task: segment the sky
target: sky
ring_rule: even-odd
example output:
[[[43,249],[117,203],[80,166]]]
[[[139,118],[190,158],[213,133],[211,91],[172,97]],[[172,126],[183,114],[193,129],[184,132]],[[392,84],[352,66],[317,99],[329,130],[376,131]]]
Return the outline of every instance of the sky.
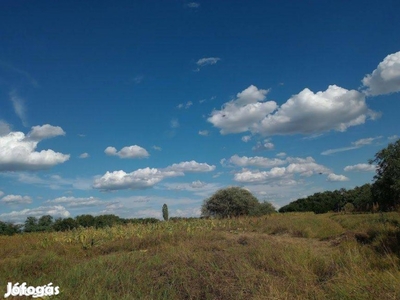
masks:
[[[349,189],[372,182],[376,166],[367,163],[379,151],[399,138],[400,84],[400,1],[352,1],[186,1],[182,0],[158,1],[39,1],[1,0],[0,9],[0,221],[22,222],[29,216],[38,217],[49,214],[56,218],[74,217],[83,214],[114,214],[124,218],[162,218],[162,205],[167,203],[170,217],[199,217],[202,202],[219,189],[231,186],[247,188],[261,201],[269,201],[278,208],[294,200],[319,192],[344,188]]]

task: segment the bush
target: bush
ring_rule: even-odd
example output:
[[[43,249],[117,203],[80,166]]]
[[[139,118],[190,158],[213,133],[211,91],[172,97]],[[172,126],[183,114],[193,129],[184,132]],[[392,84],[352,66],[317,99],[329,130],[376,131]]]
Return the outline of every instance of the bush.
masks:
[[[276,212],[276,210],[274,206],[270,203],[266,201],[262,202],[264,203],[260,203],[252,209],[251,210],[249,213],[250,216],[260,216],[270,214]]]

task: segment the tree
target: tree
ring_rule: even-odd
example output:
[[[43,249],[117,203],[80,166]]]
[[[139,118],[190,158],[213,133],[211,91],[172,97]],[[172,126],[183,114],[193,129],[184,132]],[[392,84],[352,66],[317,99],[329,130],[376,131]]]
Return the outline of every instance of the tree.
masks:
[[[274,206],[270,203],[266,201],[265,201],[261,203],[260,203],[252,209],[250,210],[249,215],[254,216],[260,216],[270,214],[276,212],[276,210]]]
[[[209,198],[204,201],[202,207],[202,216],[214,216],[223,218],[230,217],[234,217],[244,215],[249,215],[250,211],[260,204],[257,198],[252,195],[248,190],[238,187],[229,187],[224,189],[220,189]]]
[[[41,217],[40,217],[38,221],[38,227],[37,231],[51,231],[52,229],[53,221],[53,217],[50,215],[45,215]]]
[[[14,224],[8,222],[4,222],[0,221],[0,235],[8,235],[10,236],[20,232],[22,225]]]
[[[84,215],[80,215],[75,217],[76,222],[77,221],[80,226],[85,227],[94,227],[95,225],[95,217],[91,216],[93,215],[86,214]]]
[[[55,221],[53,225],[54,230],[57,231],[64,231],[71,230],[78,227],[79,226],[78,222],[74,219],[69,217],[64,219],[60,218]]]
[[[29,218],[28,216],[24,224],[24,232],[34,232],[38,231],[38,221],[36,217],[30,216]]]
[[[376,173],[374,177],[375,181],[372,186],[372,193],[374,200],[378,203],[380,208],[384,210],[389,210],[399,205],[400,203],[400,139],[394,143],[390,143],[387,147],[376,153],[374,159],[370,160],[369,164],[377,164]]]
[[[169,218],[168,213],[168,209],[167,204],[163,204],[162,210],[163,218],[165,221],[168,221]]]

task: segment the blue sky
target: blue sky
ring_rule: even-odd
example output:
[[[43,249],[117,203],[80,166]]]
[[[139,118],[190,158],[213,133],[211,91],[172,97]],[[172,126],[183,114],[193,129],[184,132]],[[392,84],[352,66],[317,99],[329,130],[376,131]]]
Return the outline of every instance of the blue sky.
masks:
[[[88,213],[94,215],[110,213],[125,217],[161,217],[162,204],[167,203],[171,216],[199,216],[202,201],[221,188],[234,185],[249,189],[261,200],[270,201],[278,208],[294,200],[320,191],[355,187],[372,181],[375,166],[366,165],[376,152],[399,138],[400,44],[398,12],[400,8],[398,1],[376,1],[365,5],[365,1],[117,1],[34,1],[2,0],[0,6],[0,220],[20,222],[31,216],[50,214],[58,218]]]

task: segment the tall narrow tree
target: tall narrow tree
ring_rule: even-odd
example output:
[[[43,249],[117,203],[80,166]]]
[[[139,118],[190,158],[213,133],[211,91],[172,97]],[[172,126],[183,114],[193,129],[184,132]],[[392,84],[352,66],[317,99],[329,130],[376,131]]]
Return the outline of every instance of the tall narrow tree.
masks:
[[[168,209],[167,204],[164,204],[162,208],[163,219],[166,221],[168,221],[169,217],[168,216]]]

